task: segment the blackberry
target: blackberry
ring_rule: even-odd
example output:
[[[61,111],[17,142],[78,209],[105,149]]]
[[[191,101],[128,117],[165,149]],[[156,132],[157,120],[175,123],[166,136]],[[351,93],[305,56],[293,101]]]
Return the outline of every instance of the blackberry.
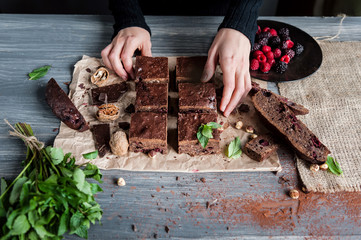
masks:
[[[281,45],[281,49],[283,50],[287,50],[288,49],[288,45],[286,41],[283,41]]]
[[[285,62],[280,61],[276,62],[276,63],[274,68],[277,73],[284,73],[286,70],[288,66]]]
[[[260,39],[259,39],[258,43],[262,46],[269,44],[268,43],[268,38],[262,38]]]
[[[289,29],[287,28],[281,28],[278,33],[279,35],[284,36],[289,36]]]
[[[291,40],[291,37],[290,36],[282,35],[281,36],[282,40],[284,41]]]
[[[286,51],[285,49],[285,54],[287,54],[290,58],[291,60],[295,55],[295,51],[291,49],[287,49]]]
[[[253,47],[252,48],[252,52],[257,51],[255,50],[260,50],[262,45],[261,45],[258,43],[254,43]]]
[[[272,36],[270,32],[261,32],[258,36],[259,39],[266,38],[268,39]]]
[[[293,48],[295,53],[297,56],[301,54],[304,50],[303,44],[302,46],[300,43],[296,43]]]
[[[268,44],[273,48],[274,48],[278,47],[281,42],[280,37],[278,36],[273,36],[269,38]]]

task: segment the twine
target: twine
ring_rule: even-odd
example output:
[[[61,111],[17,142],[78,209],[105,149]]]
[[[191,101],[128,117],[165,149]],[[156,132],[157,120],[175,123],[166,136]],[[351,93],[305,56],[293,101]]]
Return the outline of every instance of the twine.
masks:
[[[5,123],[14,131],[9,131],[9,134],[12,136],[18,137],[22,139],[26,144],[28,146],[32,149],[31,150],[37,149],[39,152],[43,147],[44,149],[45,144],[37,139],[35,136],[27,136],[23,134],[17,130],[5,119],[4,118]]]
[[[346,14],[340,14],[339,16],[341,17],[342,15],[342,17],[339,24],[339,29],[336,35],[332,36],[324,36],[314,37],[315,40],[322,41],[329,41],[339,37],[340,34],[342,29],[342,24],[345,18],[346,18]]]

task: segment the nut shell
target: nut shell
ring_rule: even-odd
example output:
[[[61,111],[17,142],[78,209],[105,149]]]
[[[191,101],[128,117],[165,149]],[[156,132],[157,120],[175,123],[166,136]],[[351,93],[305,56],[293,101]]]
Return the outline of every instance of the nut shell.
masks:
[[[298,199],[300,195],[298,190],[294,189],[292,189],[291,191],[290,189],[289,196],[293,199]]]
[[[107,69],[103,67],[100,67],[91,77],[91,82],[99,87],[104,86],[106,85],[109,75],[109,73]]]
[[[112,134],[109,144],[111,148],[112,153],[116,155],[121,156],[127,154],[129,145],[126,133],[120,130]]]
[[[113,121],[119,118],[120,114],[119,108],[116,105],[112,104],[102,104],[104,105],[100,105],[98,110],[96,114],[97,119],[102,122]]]

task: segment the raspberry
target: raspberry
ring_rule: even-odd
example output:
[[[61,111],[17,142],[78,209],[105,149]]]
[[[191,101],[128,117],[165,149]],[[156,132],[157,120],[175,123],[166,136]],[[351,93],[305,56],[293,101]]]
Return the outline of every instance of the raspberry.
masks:
[[[301,54],[304,50],[303,44],[302,46],[300,43],[296,43],[293,48],[295,52],[295,53],[297,56]]]
[[[257,51],[255,50],[260,50],[261,49],[261,45],[258,43],[254,43],[254,44],[252,48],[252,52]]]
[[[286,63],[287,65],[289,63],[290,59],[291,58],[287,55],[285,55],[281,57],[280,60],[281,61]]]
[[[285,62],[279,61],[275,64],[275,67],[274,68],[277,73],[284,73],[286,70],[288,66]]]
[[[281,51],[279,48],[277,48],[273,50],[274,56],[274,58],[278,58],[281,57],[282,52]]]
[[[273,36],[271,37],[270,37],[268,42],[270,46],[274,48],[278,46],[281,42],[280,37],[278,36]]]
[[[270,32],[272,36],[277,36],[277,31],[274,29],[270,29],[269,32]]]
[[[262,46],[267,45],[268,41],[268,38],[260,38],[258,42],[261,46],[262,44]]]
[[[262,47],[262,50],[265,54],[266,53],[271,51],[271,47],[266,45]]]
[[[253,70],[258,70],[259,69],[259,65],[260,65],[258,60],[256,59],[252,59],[250,65],[250,69]]]
[[[271,66],[271,67],[275,64],[275,60],[270,58],[267,59],[267,64],[268,62]]]
[[[287,28],[282,28],[278,31],[279,35],[284,36],[289,36],[289,29]]]
[[[256,58],[258,61],[263,63],[267,61],[267,59],[265,55],[261,54],[256,57]]]
[[[295,55],[295,52],[291,49],[287,49],[286,51],[285,49],[285,54],[289,56],[291,60]]]
[[[253,52],[253,57],[256,58],[257,58],[258,55],[263,55],[263,52],[259,50],[257,50]]]
[[[257,34],[261,33],[261,29],[259,25],[258,24],[258,29],[256,33]]]
[[[270,28],[269,27],[265,27],[262,31],[263,32],[269,32]]]
[[[289,40],[284,41],[286,42],[288,50],[289,49],[291,49],[294,45],[293,41]]]
[[[267,58],[268,59],[274,59],[274,53],[272,51],[268,51],[270,52],[265,53],[265,55]]]
[[[268,73],[270,70],[271,69],[271,65],[267,62],[263,63],[262,63],[260,67],[260,70],[264,73]]]

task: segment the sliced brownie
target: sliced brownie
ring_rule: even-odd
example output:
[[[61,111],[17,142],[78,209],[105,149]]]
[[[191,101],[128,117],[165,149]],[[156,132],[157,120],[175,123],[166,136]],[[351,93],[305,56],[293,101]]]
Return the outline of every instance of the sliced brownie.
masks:
[[[167,114],[163,113],[143,112],[137,112],[131,115],[131,119],[129,133],[130,151],[135,152],[142,152],[146,153],[152,150],[165,154],[167,153]]]
[[[246,143],[243,149],[243,152],[252,159],[260,162],[264,160],[274,153],[278,148],[279,146],[274,141],[271,136],[267,135],[261,135],[254,139],[253,139]]]
[[[154,57],[140,56],[136,56],[135,71],[136,77],[135,81],[137,82],[141,81],[152,82],[169,82],[169,75],[168,58],[166,57]]]
[[[85,131],[89,129],[89,127],[82,114],[81,114],[67,95],[60,87],[55,80],[56,79],[51,78],[47,84],[46,89],[45,95],[47,103],[51,108],[56,117],[57,117],[63,122],[70,128],[81,132]]]
[[[216,112],[217,107],[215,87],[213,83],[179,83],[179,111],[185,113],[190,112],[207,113]]]
[[[326,146],[320,142],[318,138],[312,133],[302,121],[298,120],[293,111],[282,101],[274,94],[266,90],[260,90],[252,98],[255,108],[258,112],[263,120],[269,125],[270,129],[274,131],[275,134],[278,134],[286,140],[294,149],[299,156],[299,157],[312,163],[322,164],[327,160],[327,156],[330,152]]]
[[[168,83],[156,83],[138,82],[136,88],[136,94],[135,111],[147,111],[156,112],[167,113],[168,107]]]
[[[119,84],[114,84],[102,87],[95,88],[91,89],[92,104],[99,105],[106,103],[112,103],[117,102],[120,97],[128,90],[127,83],[123,82]]]
[[[198,129],[202,124],[206,124],[210,122],[217,122],[217,113],[178,113],[178,153],[186,153],[192,156],[198,155],[211,154],[216,154],[220,152],[220,148],[219,144],[220,140],[220,132],[216,129],[213,130],[213,138],[209,139],[207,146],[204,149],[197,139],[197,133]]]
[[[207,60],[207,56],[194,56],[192,57],[178,57],[176,60],[176,81],[178,85],[178,83],[189,82],[200,82],[200,79],[202,75],[205,64]]]
[[[99,157],[103,157],[106,153],[110,152],[110,147],[109,143],[110,139],[110,129],[109,124],[96,124],[98,125],[93,125],[92,128],[93,135],[95,142],[95,147],[98,151]]]

